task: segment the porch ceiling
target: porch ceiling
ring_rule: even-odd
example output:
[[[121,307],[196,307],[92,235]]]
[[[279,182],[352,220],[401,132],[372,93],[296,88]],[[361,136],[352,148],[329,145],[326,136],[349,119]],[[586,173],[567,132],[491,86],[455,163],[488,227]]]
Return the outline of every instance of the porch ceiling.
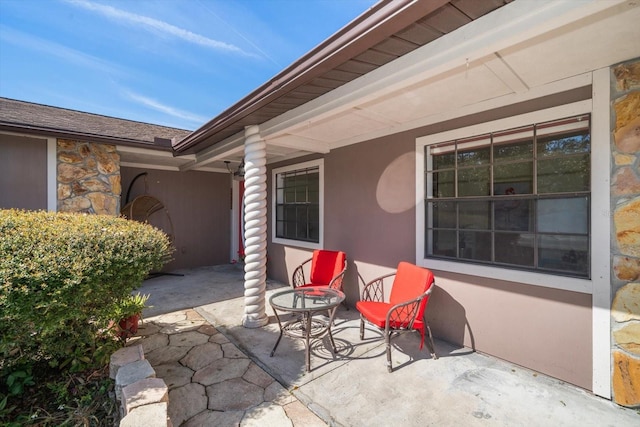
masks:
[[[535,11],[535,16],[528,19],[516,19],[515,10],[529,8],[534,2],[520,2],[516,1],[385,66],[334,91],[261,125],[261,133],[270,145],[297,147],[302,140],[307,147],[315,147],[315,151],[324,151],[452,118],[462,111],[474,112],[501,99],[517,102],[543,86],[556,82],[569,88],[591,85],[590,72],[640,55],[640,7],[633,1],[601,2],[574,8],[555,7],[563,2]]]

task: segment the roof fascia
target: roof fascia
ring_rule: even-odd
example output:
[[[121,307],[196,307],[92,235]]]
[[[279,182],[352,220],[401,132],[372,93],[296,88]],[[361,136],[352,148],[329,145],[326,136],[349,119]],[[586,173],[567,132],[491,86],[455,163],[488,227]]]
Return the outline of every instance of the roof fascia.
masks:
[[[171,151],[155,149],[150,147],[141,146],[140,143],[136,145],[122,145],[118,147],[118,151],[121,152],[131,153],[138,154],[147,154],[152,155],[156,157],[171,158],[175,157]],[[195,159],[195,155],[187,155],[185,156],[181,156],[187,159]]]

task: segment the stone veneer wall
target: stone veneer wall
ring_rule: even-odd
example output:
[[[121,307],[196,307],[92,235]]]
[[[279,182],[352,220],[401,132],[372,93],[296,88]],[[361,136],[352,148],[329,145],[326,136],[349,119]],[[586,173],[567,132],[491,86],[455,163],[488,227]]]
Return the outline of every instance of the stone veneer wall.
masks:
[[[613,134],[612,155],[611,207],[613,212],[612,261],[613,268],[612,281],[612,289],[614,296],[612,306],[612,331],[613,341],[612,356],[613,366],[612,381],[614,401],[621,405],[632,407],[640,407],[640,171],[640,59],[636,59],[613,68],[612,105],[615,123]]]
[[[118,215],[120,210],[121,179],[120,174],[120,158],[114,145],[92,143],[80,141],[58,139],[57,144],[57,209],[61,212],[79,212],[97,214]]]

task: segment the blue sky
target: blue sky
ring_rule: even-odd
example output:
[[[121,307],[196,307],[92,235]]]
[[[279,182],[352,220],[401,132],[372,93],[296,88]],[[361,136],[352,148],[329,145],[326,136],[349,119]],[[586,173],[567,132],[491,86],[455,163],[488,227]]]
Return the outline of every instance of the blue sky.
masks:
[[[0,96],[15,99],[192,130],[197,128],[248,94],[373,5],[375,0],[5,0],[0,0]]]

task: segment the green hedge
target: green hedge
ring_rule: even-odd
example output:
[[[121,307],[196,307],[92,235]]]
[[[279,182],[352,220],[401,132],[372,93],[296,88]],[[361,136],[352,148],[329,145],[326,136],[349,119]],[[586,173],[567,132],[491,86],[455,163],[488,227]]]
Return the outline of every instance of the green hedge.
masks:
[[[51,366],[74,370],[80,370],[103,362],[113,348],[103,347],[110,342],[106,333],[118,302],[140,285],[149,272],[160,269],[171,253],[169,240],[164,233],[148,225],[119,218],[106,216],[9,210],[0,210],[0,356],[0,376],[7,376],[12,370],[29,368],[44,360]]]

